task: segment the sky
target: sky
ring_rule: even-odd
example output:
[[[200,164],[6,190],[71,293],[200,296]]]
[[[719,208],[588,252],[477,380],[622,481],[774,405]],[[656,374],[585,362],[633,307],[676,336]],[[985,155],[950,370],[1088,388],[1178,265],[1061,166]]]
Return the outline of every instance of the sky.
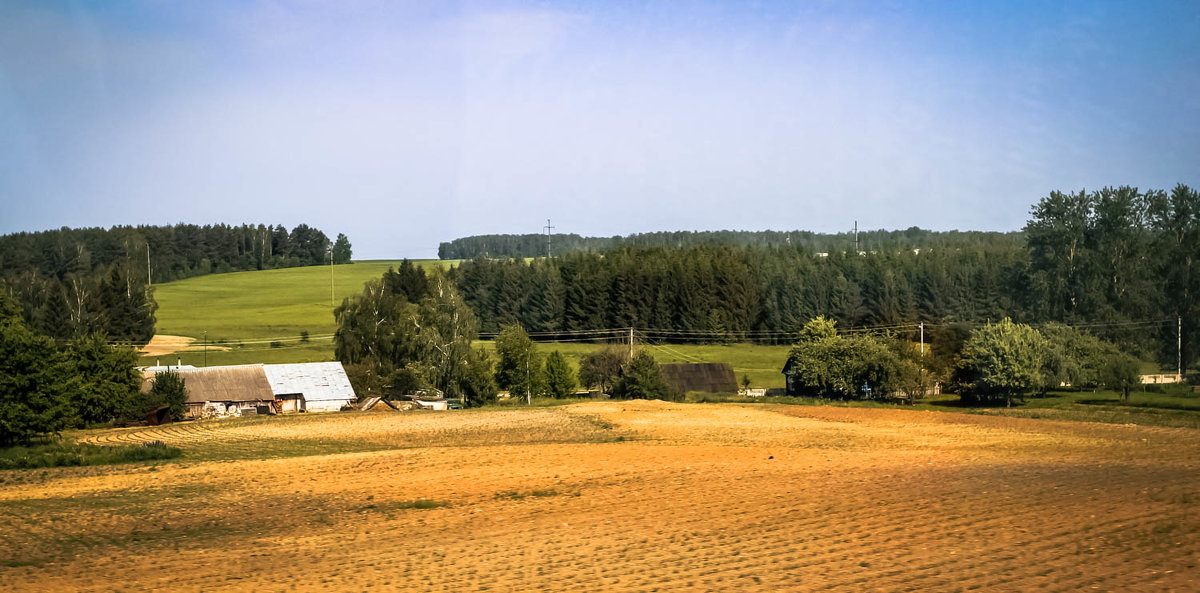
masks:
[[[89,226],[191,223],[305,224],[350,237],[356,259],[436,257],[438,243],[474,233],[538,233],[550,218],[556,232],[601,236],[665,230],[763,229],[838,232],[852,228],[1018,230],[1035,202],[1050,192],[1130,185],[1149,190],[1200,182],[1200,2],[852,2],[285,2],[66,2],[0,1],[0,233]]]

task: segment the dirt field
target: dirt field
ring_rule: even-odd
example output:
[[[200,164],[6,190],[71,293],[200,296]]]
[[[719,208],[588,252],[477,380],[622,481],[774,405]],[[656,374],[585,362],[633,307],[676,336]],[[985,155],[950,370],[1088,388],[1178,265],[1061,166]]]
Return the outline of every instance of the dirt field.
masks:
[[[1063,422],[902,410],[608,402],[551,408],[430,413],[363,413],[198,423],[84,434],[93,443],[160,439],[186,449],[184,461],[157,465],[0,472],[0,589],[27,591],[255,590],[552,591],[802,590],[885,591],[1191,591],[1200,590],[1200,435],[1196,430]]]
[[[142,356],[161,356],[178,352],[190,352],[208,350],[216,352],[228,350],[228,348],[211,344],[205,345],[191,337],[155,334],[148,343],[138,351]]]

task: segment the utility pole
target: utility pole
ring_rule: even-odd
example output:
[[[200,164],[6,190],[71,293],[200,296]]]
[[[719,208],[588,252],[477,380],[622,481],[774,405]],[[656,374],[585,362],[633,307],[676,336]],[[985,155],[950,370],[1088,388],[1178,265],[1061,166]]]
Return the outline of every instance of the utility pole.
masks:
[[[551,256],[551,230],[555,228],[550,223],[550,219],[547,219],[547,224],[544,228],[546,231],[546,256],[548,260]]]
[[[1177,372],[1181,382],[1183,378],[1182,367],[1182,346],[1181,315],[1177,315]]]
[[[924,324],[922,321],[920,324],[920,352],[923,357],[925,351],[924,342]]]
[[[631,362],[633,358],[634,336],[634,328],[630,326],[629,331],[629,359]]]
[[[331,307],[335,306],[334,305],[334,279],[333,256],[332,246],[330,249],[330,262],[331,284]]]
[[[152,286],[151,274],[151,270],[150,249],[148,241],[146,245],[147,261],[147,274],[148,278],[147,282],[148,286]]]

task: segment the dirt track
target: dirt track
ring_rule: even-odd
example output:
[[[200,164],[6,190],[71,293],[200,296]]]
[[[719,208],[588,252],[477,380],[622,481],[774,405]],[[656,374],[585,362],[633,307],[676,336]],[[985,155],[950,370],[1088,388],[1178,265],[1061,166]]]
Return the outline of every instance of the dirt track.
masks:
[[[1200,590],[1200,515],[1200,453],[1195,431],[886,410],[616,402],[517,412],[351,415],[247,425],[196,424],[94,435],[96,441],[163,439],[192,451],[244,457],[279,443],[321,442],[381,450],[245,461],[188,461],[151,471],[145,467],[54,470],[35,477],[0,471],[0,538],[12,557],[0,550],[0,590],[348,590],[513,591],[838,590],[853,591]],[[438,509],[405,508],[418,499],[438,501]]]

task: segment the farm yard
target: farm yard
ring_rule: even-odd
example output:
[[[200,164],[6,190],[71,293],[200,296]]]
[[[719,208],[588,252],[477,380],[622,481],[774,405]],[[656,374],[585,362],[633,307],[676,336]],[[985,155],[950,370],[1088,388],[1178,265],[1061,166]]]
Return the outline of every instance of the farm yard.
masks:
[[[888,409],[625,401],[519,409],[489,408],[451,413],[374,412],[208,421],[155,427],[69,433],[69,437],[98,445],[162,440],[185,451],[177,462],[0,472],[0,589],[14,591],[83,590],[404,590],[408,591],[517,590],[576,591],[772,590],[1048,590],[1192,591],[1200,587],[1200,450],[1194,430]]]

